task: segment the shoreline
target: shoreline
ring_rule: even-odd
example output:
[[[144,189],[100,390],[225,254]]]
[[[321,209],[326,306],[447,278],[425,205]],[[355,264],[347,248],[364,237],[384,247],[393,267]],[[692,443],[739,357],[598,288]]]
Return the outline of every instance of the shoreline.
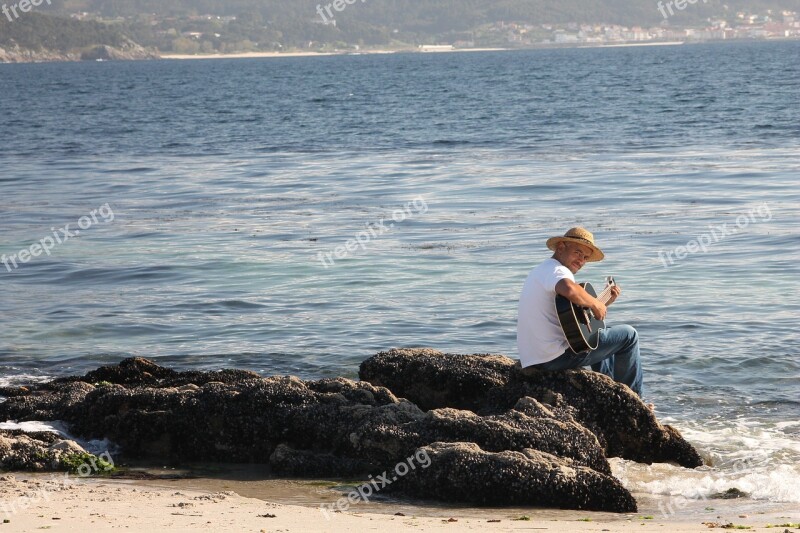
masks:
[[[592,44],[550,44],[521,48],[469,48],[435,49],[368,50],[327,52],[256,52],[221,54],[209,54],[205,55],[193,54],[162,54],[159,59],[166,60],[195,60],[218,59],[246,59],[292,57],[315,57],[338,56],[367,55],[412,54],[436,54],[459,53],[496,52],[557,49],[570,48],[611,48],[634,47],[667,46],[676,46],[690,44],[685,41],[670,41],[666,42],[638,42],[611,44],[596,43]]]
[[[462,49],[453,49],[445,50],[441,49],[425,50],[412,49],[386,50],[379,49],[375,50],[342,51],[330,52],[251,52],[224,54],[161,54],[159,59],[173,60],[230,59],[268,58],[285,57],[315,57],[361,55],[381,55],[410,53],[417,54],[446,53],[482,52],[497,51],[509,51],[515,49],[503,48],[466,48]]]
[[[60,436],[47,432],[47,423],[6,423],[3,445],[25,450],[4,463],[5,468],[33,471],[67,469],[87,478],[66,484],[44,474],[27,474],[33,480],[14,483],[19,491],[0,490],[0,509],[26,510],[32,494],[46,493],[35,502],[50,513],[63,507],[49,496],[66,490],[76,493],[85,484],[112,483],[117,491],[139,484],[148,490],[226,493],[283,505],[300,505],[318,519],[339,510],[347,514],[422,516],[433,519],[497,520],[623,523],[735,523],[735,517],[766,521],[768,513],[779,523],[797,523],[795,508],[768,500],[793,501],[779,490],[759,491],[758,470],[750,480],[741,476],[748,464],[717,473],[675,426],[663,426],[639,398],[607,378],[592,372],[525,376],[525,385],[545,388],[582,407],[578,419],[563,420],[533,397],[520,397],[511,410],[496,415],[493,439],[520,439],[499,452],[481,450],[486,435],[477,430],[471,441],[462,436],[475,428],[480,415],[466,414],[456,395],[464,374],[447,372],[457,356],[419,347],[380,352],[360,364],[358,383],[347,379],[304,381],[292,376],[265,378],[249,370],[177,371],[136,356],[62,382],[3,389],[9,397],[2,405],[7,419],[60,418],[55,409],[68,398],[76,407],[52,427]],[[490,393],[520,395],[514,361],[502,355],[464,355],[467,379],[493,371],[494,380],[476,384],[475,395],[485,403]],[[414,456],[406,450],[387,459],[387,448],[373,437],[370,420],[379,420],[384,434],[405,426],[426,436],[414,444]],[[125,443],[127,457],[116,474],[87,477],[100,470],[92,457],[61,457],[71,449],[107,449],[95,458],[114,466],[109,450],[115,441]],[[151,413],[154,398],[158,398],[159,437],[126,415],[136,408]],[[623,440],[597,416],[609,410],[617,412],[618,423],[637,428]],[[108,441],[92,445],[71,438],[62,425],[81,423],[81,433],[105,437]],[[331,419],[324,432],[288,422],[287,413],[302,420]],[[290,434],[319,436],[298,446],[290,436],[274,441],[274,427],[287,427]],[[386,465],[381,482],[368,491],[361,491],[367,473]],[[341,451],[326,446],[347,439],[361,444]],[[554,440],[534,440],[543,428],[556,428]],[[438,401],[454,408],[432,408],[427,391],[436,391]],[[476,469],[453,470],[453,461],[474,461]],[[398,491],[381,490],[401,476],[406,482]],[[652,444],[652,455],[645,455],[635,439]],[[612,457],[598,445],[598,438],[608,439]],[[161,405],[195,405],[192,409],[162,409]],[[508,429],[509,420],[532,438]],[[444,429],[429,429],[433,416]],[[253,427],[253,409],[263,418]],[[187,424],[196,431],[196,437],[183,430]],[[562,443],[583,447],[580,454]],[[441,500],[448,490],[454,503]],[[393,478],[388,465],[396,459]],[[235,403],[247,409],[225,408]],[[429,409],[426,414],[412,400]],[[580,429],[592,424],[595,432]],[[462,433],[446,432],[450,426]]]
[[[689,44],[687,41],[659,41],[657,42],[640,42],[630,43],[608,44],[603,44],[583,46],[584,45],[577,46],[577,48],[610,48],[631,47],[654,46],[677,46]]]
[[[314,57],[337,56],[366,55],[411,54],[433,54],[487,52],[508,52],[538,50],[567,49],[595,49],[647,47],[682,46],[704,44],[729,44],[745,42],[753,42],[794,41],[800,39],[788,38],[780,39],[766,39],[748,40],[744,39],[728,40],[682,41],[646,41],[599,43],[544,43],[520,48],[492,47],[439,49],[409,49],[387,50],[383,49],[324,52],[254,52],[223,54],[161,54],[158,59],[169,60],[235,59],[295,57]]]
[[[368,55],[411,54],[429,54],[514,51],[568,49],[590,49],[673,46],[704,44],[720,44],[786,41],[796,41],[800,39],[794,38],[771,38],[769,39],[751,39],[691,41],[651,41],[612,43],[542,43],[520,48],[492,47],[440,49],[406,49],[388,50],[384,49],[366,50],[354,50],[327,52],[305,52],[301,51],[285,52],[254,52],[199,54],[178,54],[168,53],[150,57],[118,59],[96,59],[101,62],[121,61],[164,60],[250,59],[256,59]],[[0,60],[0,64],[52,63],[57,62],[94,62],[63,52],[46,51],[13,60]]]
[[[274,488],[260,498],[241,495],[239,487],[225,488],[226,481],[208,479],[139,481],[120,479],[88,478],[67,486],[57,486],[50,474],[3,474],[3,487],[0,493],[0,512],[9,522],[2,525],[3,531],[30,531],[40,529],[59,531],[86,530],[88,525],[94,531],[110,531],[121,528],[135,532],[149,532],[153,530],[194,531],[203,526],[216,531],[300,531],[317,530],[339,533],[368,530],[412,531],[449,531],[481,528],[489,532],[540,529],[557,532],[594,531],[624,532],[631,531],[667,531],[681,533],[709,531],[707,523],[750,527],[752,531],[781,531],[781,529],[766,529],[767,524],[797,523],[800,513],[783,511],[741,515],[733,508],[724,511],[708,512],[703,516],[675,516],[665,519],[659,515],[602,513],[598,512],[508,508],[441,507],[393,502],[358,504],[343,512],[333,511],[327,518],[312,501],[300,502],[291,500],[292,490],[282,491]]]

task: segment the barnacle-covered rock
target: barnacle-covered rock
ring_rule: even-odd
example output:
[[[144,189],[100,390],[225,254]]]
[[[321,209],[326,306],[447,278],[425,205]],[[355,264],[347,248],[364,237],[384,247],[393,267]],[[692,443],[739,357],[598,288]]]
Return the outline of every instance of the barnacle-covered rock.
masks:
[[[77,473],[84,475],[108,471],[113,467],[113,463],[91,454],[74,441],[65,439],[53,432],[42,431],[32,432],[25,432],[19,429],[12,430],[0,430],[0,470],[4,471],[15,470],[40,472],[45,471],[59,471]]]
[[[123,456],[173,463],[196,461],[268,463],[275,475],[346,477],[381,473],[426,450],[436,459],[431,466],[392,487],[419,496],[479,503],[513,503],[622,512],[636,507],[632,496],[611,476],[607,453],[648,460],[669,456],[683,440],[672,428],[661,426],[633,394],[600,375],[579,371],[525,378],[515,370],[513,361],[502,356],[450,356],[431,350],[396,350],[376,355],[361,366],[362,382],[340,378],[305,381],[293,376],[264,377],[242,370],[177,372],[141,358],[126,359],[119,364],[100,368],[80,377],[70,377],[16,389],[0,406],[0,418],[22,420],[64,420],[78,437],[107,438],[119,446]]]
[[[635,512],[637,508],[636,502],[629,492],[613,477],[544,452],[528,448],[518,451],[487,452],[474,443],[445,443],[437,442],[419,449],[415,457],[422,457],[425,461],[387,486],[388,490],[398,490],[422,498],[435,497],[455,502],[467,502],[484,505],[512,505],[594,510],[598,511]]]
[[[387,387],[396,395],[408,399],[426,410],[448,407],[471,410],[482,415],[504,413],[523,398],[531,398],[548,405],[547,409],[556,417],[573,420],[596,435],[607,457],[619,457],[644,463],[673,462],[685,467],[699,467],[704,463],[696,450],[674,428],[660,424],[651,410],[627,386],[615,382],[602,374],[586,370],[522,373],[512,359],[499,355],[470,355],[448,354],[429,349],[395,349],[375,355],[361,364],[359,377],[377,386]],[[531,406],[536,411],[542,408]]]

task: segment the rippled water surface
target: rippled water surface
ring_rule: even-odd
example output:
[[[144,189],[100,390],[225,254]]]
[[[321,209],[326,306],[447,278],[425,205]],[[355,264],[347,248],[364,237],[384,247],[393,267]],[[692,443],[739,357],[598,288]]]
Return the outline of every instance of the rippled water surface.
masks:
[[[578,277],[598,284],[612,273],[625,290],[608,319],[635,325],[641,334],[648,398],[717,465],[702,484],[709,491],[738,480],[759,499],[797,502],[800,453],[800,352],[798,336],[800,235],[800,42],[643,48],[559,50],[491,53],[78,64],[0,65],[0,198],[0,254],[17,254],[64,228],[81,233],[16,267],[0,265],[0,369],[6,383],[80,372],[136,354],[181,368],[243,367],[269,374],[356,377],[359,362],[377,351],[397,346],[430,346],[447,352],[515,354],[516,301],[527,272],[548,255],[543,241],[579,223],[593,230],[608,259],[585,268]],[[665,494],[689,490],[699,482],[681,473],[659,472],[660,485],[635,466],[614,466],[635,490]],[[331,265],[319,260],[360,234],[369,240]],[[676,247],[706,239],[706,247],[677,260]],[[741,458],[754,461],[742,480]],[[786,469],[773,480],[757,476]]]

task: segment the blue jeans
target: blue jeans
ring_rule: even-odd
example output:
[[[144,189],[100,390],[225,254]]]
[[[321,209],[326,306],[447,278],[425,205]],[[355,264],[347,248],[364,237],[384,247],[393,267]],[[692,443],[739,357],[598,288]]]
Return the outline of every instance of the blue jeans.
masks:
[[[575,354],[569,347],[562,355],[551,361],[531,366],[540,370],[553,371],[578,368],[591,365],[592,370],[606,375],[618,382],[628,385],[637,395],[642,396],[643,388],[643,380],[637,331],[633,327],[626,325],[616,325],[600,330],[598,348],[591,351]]]

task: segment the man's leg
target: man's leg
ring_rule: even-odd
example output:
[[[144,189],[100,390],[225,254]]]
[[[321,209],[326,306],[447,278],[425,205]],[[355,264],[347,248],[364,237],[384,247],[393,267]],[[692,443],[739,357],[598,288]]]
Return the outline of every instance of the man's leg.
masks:
[[[590,364],[588,352],[583,352],[579,354],[575,354],[572,350],[568,349],[554,360],[548,362],[534,365],[524,368],[520,368],[523,374],[537,373],[543,371],[557,371],[561,370],[582,368]],[[516,365],[519,366],[519,360]]]
[[[619,382],[626,384],[638,395],[642,397],[643,387],[643,380],[638,339],[638,334],[633,327],[626,325],[616,325],[601,330],[598,348],[589,353],[587,360],[593,370],[604,374]]]

